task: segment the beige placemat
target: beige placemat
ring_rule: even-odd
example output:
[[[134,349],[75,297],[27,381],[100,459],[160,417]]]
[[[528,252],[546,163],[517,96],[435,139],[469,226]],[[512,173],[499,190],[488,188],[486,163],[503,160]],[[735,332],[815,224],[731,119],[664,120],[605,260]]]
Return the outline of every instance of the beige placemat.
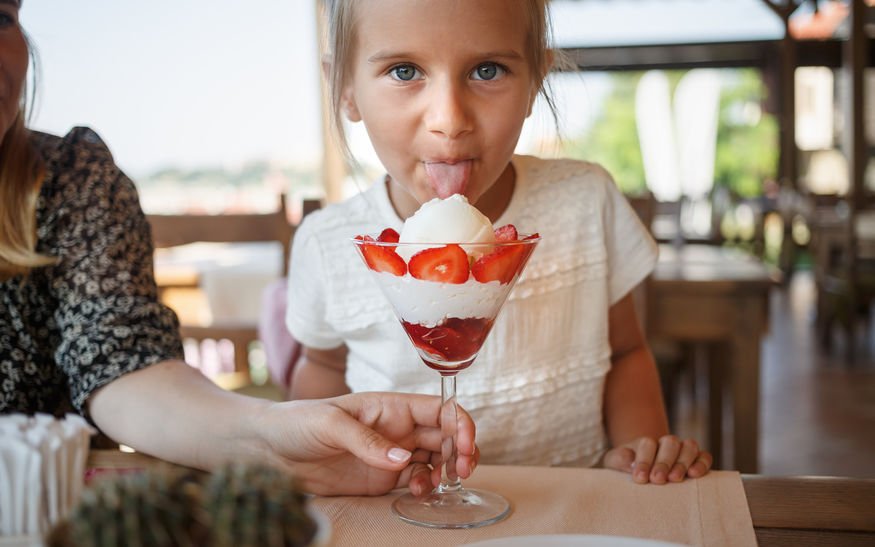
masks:
[[[483,528],[464,530],[435,530],[404,523],[391,513],[391,504],[398,493],[374,498],[352,497],[318,498],[313,500],[314,507],[325,514],[332,523],[331,545],[336,547],[370,545],[390,546],[395,545],[457,545],[494,538],[513,536],[547,534],[596,534],[647,538],[691,545],[718,546],[756,546],[754,531],[740,476],[737,472],[715,471],[701,479],[663,486],[634,484],[629,475],[609,470],[497,466],[480,466],[465,486],[499,492],[511,501],[512,513],[505,521]]]

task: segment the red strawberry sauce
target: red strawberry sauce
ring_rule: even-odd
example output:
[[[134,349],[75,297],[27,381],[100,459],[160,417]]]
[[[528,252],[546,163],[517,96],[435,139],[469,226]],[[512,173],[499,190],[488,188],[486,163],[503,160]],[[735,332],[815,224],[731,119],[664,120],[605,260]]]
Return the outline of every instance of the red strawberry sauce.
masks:
[[[456,373],[468,367],[473,361],[475,355],[479,351],[493,324],[493,320],[485,318],[448,318],[439,325],[432,327],[402,321],[403,327],[414,344],[421,352],[429,357],[423,357],[423,361],[430,367],[442,373]],[[441,363],[449,363],[454,366],[445,366]]]

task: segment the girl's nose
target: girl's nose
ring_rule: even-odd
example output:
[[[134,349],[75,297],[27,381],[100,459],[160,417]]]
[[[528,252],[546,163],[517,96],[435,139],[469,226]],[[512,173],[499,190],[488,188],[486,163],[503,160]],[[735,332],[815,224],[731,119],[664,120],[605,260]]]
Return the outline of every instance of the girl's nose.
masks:
[[[432,91],[427,98],[428,102],[425,117],[425,125],[430,132],[452,139],[456,138],[472,130],[471,116],[469,116],[469,106],[465,95],[465,91],[461,86],[451,82],[441,82],[433,85]]]

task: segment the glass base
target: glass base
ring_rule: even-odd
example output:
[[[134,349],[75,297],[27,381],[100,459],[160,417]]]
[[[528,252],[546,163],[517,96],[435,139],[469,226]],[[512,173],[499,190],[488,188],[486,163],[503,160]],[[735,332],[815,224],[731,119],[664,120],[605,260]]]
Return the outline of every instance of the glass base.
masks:
[[[436,490],[424,497],[417,497],[408,493],[397,498],[392,506],[393,512],[406,522],[424,527],[450,529],[475,528],[489,525],[501,521],[510,514],[510,504],[505,498],[497,494],[485,491],[460,488],[461,489],[444,493]]]

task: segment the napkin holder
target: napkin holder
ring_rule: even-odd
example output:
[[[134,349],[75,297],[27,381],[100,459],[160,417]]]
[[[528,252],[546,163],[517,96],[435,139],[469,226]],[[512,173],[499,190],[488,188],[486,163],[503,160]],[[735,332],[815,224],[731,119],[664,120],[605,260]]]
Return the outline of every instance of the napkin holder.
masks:
[[[54,523],[65,517],[77,502],[82,490],[90,440],[95,431],[81,416],[70,414],[61,419],[45,414],[28,415],[12,414],[0,416],[0,547],[16,546],[23,547],[42,545],[42,539]]]

